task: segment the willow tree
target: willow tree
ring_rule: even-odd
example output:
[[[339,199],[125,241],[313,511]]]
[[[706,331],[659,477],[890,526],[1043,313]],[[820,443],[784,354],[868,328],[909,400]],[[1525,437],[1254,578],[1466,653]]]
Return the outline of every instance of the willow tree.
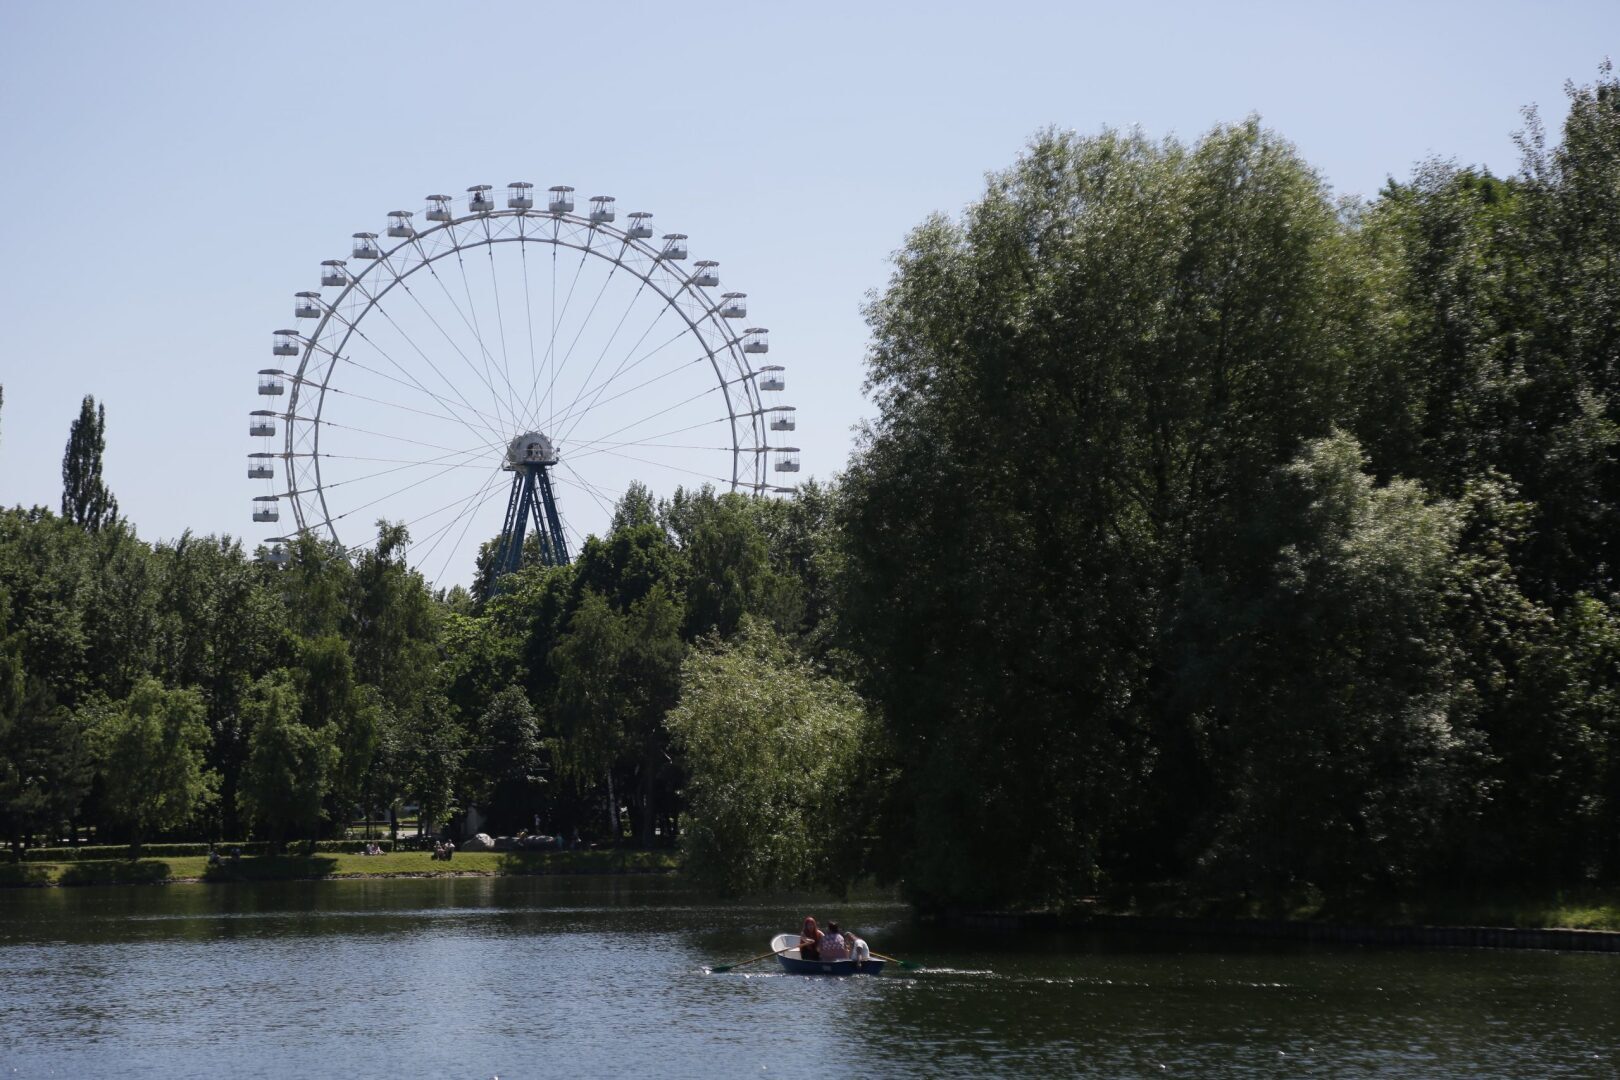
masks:
[[[1196,704],[1178,700],[1165,673],[1181,664],[1190,597],[1244,556],[1237,540],[1274,470],[1330,428],[1353,372],[1358,280],[1342,226],[1322,181],[1285,142],[1253,122],[1217,129],[1192,146],[1125,133],[1042,135],[958,222],[936,216],[910,234],[888,289],[870,304],[869,388],[880,409],[848,474],[842,516],[850,547],[845,599],[851,643],[870,660],[868,687],[891,728],[905,774],[886,825],[922,902],[1060,902],[1094,887],[1105,867],[1157,873],[1171,866],[1210,785],[1197,748]]]

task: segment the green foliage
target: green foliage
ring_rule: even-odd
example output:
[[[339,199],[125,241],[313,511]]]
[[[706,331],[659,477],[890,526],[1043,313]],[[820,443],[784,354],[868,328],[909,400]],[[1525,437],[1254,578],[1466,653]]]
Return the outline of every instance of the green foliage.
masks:
[[[731,894],[793,888],[844,887],[866,867],[865,816],[860,812],[875,780],[871,757],[875,735],[864,705],[849,686],[813,671],[767,624],[749,619],[731,642],[711,641],[691,653],[683,667],[680,703],[666,719],[687,764],[687,808],[682,839],[684,869],[709,887]]]
[[[1431,502],[1412,480],[1375,485],[1356,441],[1342,433],[1308,444],[1273,487],[1274,515],[1284,536],[1264,583],[1218,599],[1229,622],[1202,669],[1219,673],[1198,721],[1218,776],[1212,840],[1203,858],[1209,873],[1251,891],[1277,894],[1306,882],[1331,889],[1392,884],[1420,875],[1440,856],[1452,816],[1465,811],[1480,749],[1467,684],[1458,679],[1447,621],[1460,521],[1451,505]]]
[[[279,843],[292,834],[312,835],[322,819],[323,800],[338,780],[342,757],[338,731],[332,726],[312,727],[301,720],[304,705],[289,673],[282,671],[263,677],[251,686],[244,707],[251,725],[247,759],[238,794],[242,815]]]
[[[185,826],[217,796],[218,776],[205,766],[205,752],[210,739],[203,702],[195,690],[167,690],[155,679],[143,678],[124,701],[93,708],[90,729],[102,785],[102,803],[107,816],[128,828],[136,852],[147,837]]]
[[[80,414],[72,425],[62,464],[63,490],[61,508],[63,518],[93,533],[118,522],[117,504],[102,478],[102,460],[105,449],[105,408],[96,404],[92,395],[86,395],[82,401]]]

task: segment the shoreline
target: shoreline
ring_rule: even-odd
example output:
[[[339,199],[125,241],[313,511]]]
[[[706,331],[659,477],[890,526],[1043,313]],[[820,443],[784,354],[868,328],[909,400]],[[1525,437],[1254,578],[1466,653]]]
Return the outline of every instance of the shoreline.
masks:
[[[1143,935],[1289,941],[1383,947],[1447,947],[1620,953],[1620,930],[1555,927],[1344,923],[1287,919],[1196,917],[1095,913],[1056,914],[1048,913],[954,912],[936,917],[940,924],[956,929],[1010,933],[1032,933],[1116,931]]]
[[[568,852],[458,852],[451,864],[434,861],[427,852],[392,853],[379,856],[340,854],[250,856],[209,866],[205,857],[193,856],[0,864],[0,889],[55,888],[84,888],[100,886],[257,883],[283,881],[369,880],[564,875],[597,875],[630,876],[673,873],[678,869],[678,857],[671,851],[605,850]]]

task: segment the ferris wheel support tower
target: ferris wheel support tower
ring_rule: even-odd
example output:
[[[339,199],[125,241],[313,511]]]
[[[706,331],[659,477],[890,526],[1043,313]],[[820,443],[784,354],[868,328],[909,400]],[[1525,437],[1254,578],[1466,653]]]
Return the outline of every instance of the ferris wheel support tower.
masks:
[[[551,440],[539,432],[528,432],[511,441],[504,468],[513,473],[509,500],[491,577],[490,592],[494,591],[501,577],[518,569],[521,563],[526,531],[531,523],[539,542],[541,558],[545,565],[556,566],[570,562],[566,540],[552,487],[549,470],[559,462],[559,456]]]

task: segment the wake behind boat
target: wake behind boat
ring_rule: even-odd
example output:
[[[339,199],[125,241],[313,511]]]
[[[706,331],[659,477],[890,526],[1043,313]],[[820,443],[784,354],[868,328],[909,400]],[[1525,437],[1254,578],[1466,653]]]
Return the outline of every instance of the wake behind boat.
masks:
[[[859,962],[851,960],[827,961],[801,959],[798,946],[799,936],[793,933],[778,934],[772,939],[771,946],[786,973],[813,975],[879,975],[885,965],[885,961],[875,958]]]

